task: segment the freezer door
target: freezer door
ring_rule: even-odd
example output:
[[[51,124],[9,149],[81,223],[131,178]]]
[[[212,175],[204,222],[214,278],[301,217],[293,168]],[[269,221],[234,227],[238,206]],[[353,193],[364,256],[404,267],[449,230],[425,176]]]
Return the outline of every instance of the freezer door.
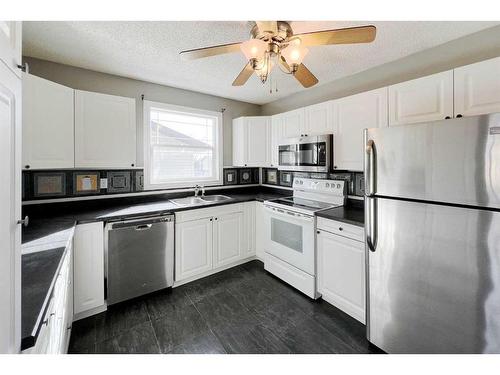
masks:
[[[380,196],[399,197],[466,205],[500,208],[500,114],[487,115],[465,118],[445,120],[437,122],[385,128],[369,129],[365,131],[365,142],[366,148],[365,159],[366,193]]]
[[[368,291],[367,310],[368,340],[389,353],[500,353],[500,230],[500,212],[378,198],[367,198],[367,220],[378,219],[373,234],[367,226],[367,234],[373,247],[367,247]]]

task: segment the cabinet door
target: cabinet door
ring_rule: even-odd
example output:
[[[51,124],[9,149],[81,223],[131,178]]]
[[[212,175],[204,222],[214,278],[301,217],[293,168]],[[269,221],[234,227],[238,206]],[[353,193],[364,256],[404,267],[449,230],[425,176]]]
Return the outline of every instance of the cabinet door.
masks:
[[[245,128],[244,119],[245,118],[241,117],[233,120],[232,135],[233,135],[232,152],[233,159],[232,166],[245,166],[246,160],[246,156],[245,152],[246,148],[245,141]]]
[[[21,217],[21,133],[21,80],[0,61],[0,173],[2,177],[0,181],[0,314],[0,353],[16,353],[19,349],[20,342],[21,292],[21,225],[15,224]]]
[[[382,88],[333,101],[334,135],[334,169],[342,169],[356,171],[363,171],[363,155],[364,151],[363,142],[363,129],[368,128],[387,127],[387,88]]]
[[[299,109],[288,112],[282,114],[283,124],[283,138],[299,137],[303,135],[305,126],[304,123],[304,108]]]
[[[213,237],[213,219],[210,217],[176,224],[175,237],[175,280],[178,281],[204,273],[212,269]]]
[[[95,223],[81,224],[76,226],[74,240],[74,313],[76,314],[99,307],[104,305],[104,273],[103,222],[97,222]]]
[[[129,168],[135,166],[136,160],[136,132],[135,99],[76,90],[75,95],[75,168],[94,168],[99,167],[108,168]]]
[[[279,163],[278,148],[281,140],[283,136],[283,119],[282,115],[278,114],[271,117],[271,138],[269,154],[270,154],[270,167],[277,167]]]
[[[309,106],[305,108],[305,116],[304,129],[303,131],[304,135],[316,135],[333,134],[332,107],[332,102],[328,101],[320,104]]]
[[[215,235],[214,242],[214,268],[220,267],[234,262],[242,258],[244,243],[244,216],[242,211],[218,216],[214,218],[214,231]]]
[[[364,243],[344,237],[321,231],[317,236],[318,276],[318,291],[322,294],[322,298],[363,323],[365,322],[365,266]]]
[[[255,224],[255,237],[256,257],[263,261],[264,261],[265,249],[264,251],[265,231],[265,223],[264,206],[262,202],[256,202]]]
[[[22,23],[19,21],[0,21],[0,60],[4,62],[6,66],[18,76],[21,76],[21,71],[18,67],[22,62],[21,56],[22,34]]]
[[[243,233],[245,240],[242,257],[249,257],[255,255],[256,251],[256,202],[253,201],[244,203],[244,218],[245,224]]]
[[[245,165],[258,167],[267,166],[270,164],[269,146],[270,138],[270,124],[269,117],[265,116],[258,117],[245,117],[245,138],[246,160]]]
[[[389,87],[389,126],[441,120],[453,116],[453,70],[440,73],[409,81],[394,85]]]
[[[23,168],[39,169],[62,168],[74,168],[74,90],[70,88],[30,74],[23,74]]]
[[[454,108],[455,115],[469,116],[500,112],[500,58],[492,59],[454,69]]]

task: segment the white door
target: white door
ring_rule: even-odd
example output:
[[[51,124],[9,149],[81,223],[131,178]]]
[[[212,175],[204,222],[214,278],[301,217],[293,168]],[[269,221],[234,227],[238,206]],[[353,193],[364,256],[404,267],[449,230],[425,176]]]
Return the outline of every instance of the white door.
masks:
[[[75,168],[127,168],[134,167],[136,162],[136,130],[135,99],[84,91],[75,90]]]
[[[364,243],[323,231],[319,231],[317,238],[317,260],[318,292],[322,293],[322,298],[363,323],[365,322],[365,250]]]
[[[256,117],[245,117],[245,125],[246,161],[245,165],[258,167],[267,166],[270,164],[269,146],[270,138],[270,121],[268,116],[260,116]]]
[[[299,108],[299,109],[288,112],[282,114],[283,126],[283,137],[286,138],[301,137],[304,133],[304,108]]]
[[[233,160],[232,165],[235,166],[246,166],[246,144],[245,139],[246,135],[245,130],[245,121],[244,116],[233,120],[232,133],[233,138],[232,147],[232,156]]]
[[[332,104],[332,100],[327,102],[321,103],[315,105],[309,106],[305,108],[304,135],[316,135],[333,134]]]
[[[311,275],[315,275],[315,267],[314,263],[315,257],[314,230],[315,220],[313,216],[308,216],[291,212],[281,209],[277,209],[273,207],[264,206],[265,214],[265,237],[264,244],[266,252],[282,260]]]
[[[77,225],[75,229],[74,242],[74,311],[75,315],[104,305],[104,253],[103,222],[90,223]]]
[[[74,168],[74,90],[70,88],[30,74],[23,74],[22,78],[23,88],[23,168],[38,169],[49,168]]]
[[[333,101],[334,145],[334,169],[350,170],[355,171],[363,171],[363,158],[364,154],[363,137],[363,130],[366,128],[375,128],[387,126],[388,119],[387,110],[387,87],[370,91],[336,100]]]
[[[17,353],[20,349],[20,327],[21,307],[20,303],[21,279],[21,256],[20,252],[21,228],[17,223],[21,215],[21,80],[0,60],[0,177],[0,231],[0,353]],[[4,44],[0,44],[0,50],[3,58],[6,53]]]
[[[270,167],[278,167],[279,162],[278,151],[280,141],[283,136],[283,118],[281,114],[271,116],[271,138],[269,154],[270,154]]]
[[[389,126],[441,120],[453,117],[453,71],[451,70],[417,79],[400,83],[395,85],[389,86]]]
[[[500,57],[488,60],[454,69],[454,107],[455,116],[471,116],[491,113],[500,112]]]
[[[214,268],[220,267],[228,264],[233,263],[242,258],[244,246],[244,217],[243,212],[235,212],[214,217]]]
[[[179,281],[194,276],[204,273],[212,269],[213,247],[213,217],[209,217],[175,224],[175,281]]]
[[[21,71],[18,67],[22,62],[21,52],[22,40],[22,23],[18,21],[0,21],[0,60],[4,62],[9,69],[14,72],[17,76],[21,77]]]

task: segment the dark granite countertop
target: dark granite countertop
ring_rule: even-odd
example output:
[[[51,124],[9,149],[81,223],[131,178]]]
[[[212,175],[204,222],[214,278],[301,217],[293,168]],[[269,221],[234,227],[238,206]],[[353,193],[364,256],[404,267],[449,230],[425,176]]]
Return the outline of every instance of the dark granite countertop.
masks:
[[[364,202],[350,199],[345,206],[338,207],[315,213],[318,217],[322,217],[333,220],[344,222],[346,223],[364,227]]]
[[[35,344],[42,319],[53,291],[53,286],[64,256],[67,246],[73,238],[74,228],[77,223],[116,220],[134,216],[157,215],[192,209],[211,207],[255,200],[262,201],[290,195],[290,191],[258,187],[256,188],[240,188],[209,191],[206,195],[219,194],[226,195],[233,199],[222,202],[200,206],[190,206],[180,207],[168,201],[170,199],[188,196],[193,193],[162,194],[155,196],[142,196],[84,201],[41,204],[37,205],[23,206],[23,215],[30,216],[30,225],[22,230],[22,321],[21,325],[22,335],[22,350],[29,348]]]

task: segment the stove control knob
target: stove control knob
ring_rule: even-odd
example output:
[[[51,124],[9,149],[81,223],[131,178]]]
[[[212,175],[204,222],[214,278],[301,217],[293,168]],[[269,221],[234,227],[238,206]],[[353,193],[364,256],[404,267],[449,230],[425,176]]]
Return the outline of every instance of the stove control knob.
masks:
[[[327,182],[325,185],[327,188],[330,187],[330,184]]]
[[[339,184],[337,184],[337,188],[340,189],[341,185]]]

